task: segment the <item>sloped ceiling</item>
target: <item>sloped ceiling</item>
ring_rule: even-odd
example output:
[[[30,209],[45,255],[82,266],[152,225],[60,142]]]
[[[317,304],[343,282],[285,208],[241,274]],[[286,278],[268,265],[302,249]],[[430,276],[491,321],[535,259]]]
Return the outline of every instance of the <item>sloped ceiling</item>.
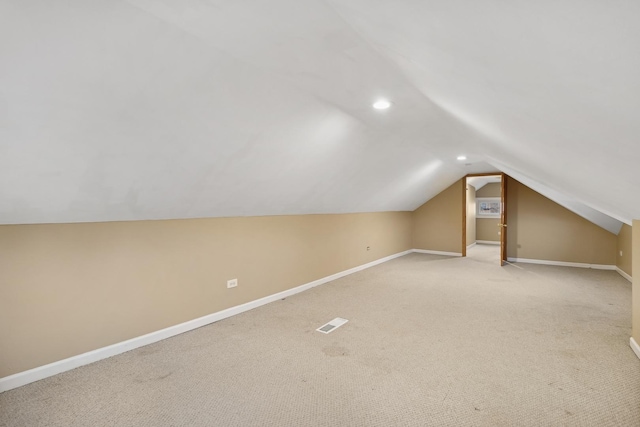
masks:
[[[468,177],[466,182],[474,187],[476,191],[479,190],[489,183],[501,183],[501,175],[492,175],[488,176],[484,175],[485,176],[478,176]]]
[[[0,13],[0,223],[72,222],[257,215],[413,210],[467,173],[501,170],[613,232],[640,215],[640,198],[635,197],[639,163],[640,27],[634,22],[640,14],[639,2],[401,1],[206,1],[133,0],[104,2],[1,2]],[[372,109],[370,105],[381,97],[394,102],[385,112]],[[462,153],[468,160],[455,160]]]

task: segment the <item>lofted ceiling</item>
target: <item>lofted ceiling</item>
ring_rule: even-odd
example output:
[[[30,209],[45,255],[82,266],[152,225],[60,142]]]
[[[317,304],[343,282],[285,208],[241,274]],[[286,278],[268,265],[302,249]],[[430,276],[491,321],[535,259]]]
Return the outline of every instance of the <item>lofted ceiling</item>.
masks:
[[[467,178],[466,183],[473,186],[476,191],[480,189],[486,185],[490,183],[501,183],[502,180],[500,175],[486,175],[482,176],[473,176]]]
[[[640,55],[640,2],[537,2],[485,0],[470,1],[282,0],[263,1],[143,0],[81,2],[11,1],[0,3],[0,223],[8,224],[413,210],[467,173],[502,171],[615,234],[623,223],[640,217],[640,197],[636,197],[640,158]],[[370,105],[382,97],[394,103],[388,110],[375,110]]]

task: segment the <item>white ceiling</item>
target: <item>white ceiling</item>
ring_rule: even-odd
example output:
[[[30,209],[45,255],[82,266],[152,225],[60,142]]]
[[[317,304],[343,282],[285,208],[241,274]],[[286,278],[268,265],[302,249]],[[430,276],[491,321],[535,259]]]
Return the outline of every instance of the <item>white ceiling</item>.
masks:
[[[483,187],[487,184],[492,183],[501,183],[501,175],[491,175],[489,176],[475,176],[467,178],[467,184],[472,185],[477,191]]]
[[[146,0],[87,2],[0,2],[0,223],[73,222],[226,216],[412,210],[467,173],[502,171],[611,231],[640,216],[640,198],[635,197],[640,158],[640,54],[640,2],[459,1],[285,0],[260,1]],[[382,96],[395,104],[387,111],[372,110],[371,104]]]

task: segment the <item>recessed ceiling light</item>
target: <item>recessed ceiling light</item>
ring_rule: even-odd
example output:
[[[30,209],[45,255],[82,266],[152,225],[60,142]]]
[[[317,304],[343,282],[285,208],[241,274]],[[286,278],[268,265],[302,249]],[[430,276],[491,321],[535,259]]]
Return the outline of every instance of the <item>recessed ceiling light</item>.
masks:
[[[390,102],[386,100],[377,100],[373,105],[374,108],[380,110],[388,109],[391,105],[391,102]]]
[[[457,160],[461,160],[460,161],[468,159],[467,158],[467,157],[463,155],[461,155],[457,157]]]

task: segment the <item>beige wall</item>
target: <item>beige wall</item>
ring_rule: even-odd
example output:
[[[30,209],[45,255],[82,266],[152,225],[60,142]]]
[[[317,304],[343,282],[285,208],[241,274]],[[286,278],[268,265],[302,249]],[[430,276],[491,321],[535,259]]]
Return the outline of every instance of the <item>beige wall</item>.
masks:
[[[501,183],[489,183],[480,188],[476,193],[476,197],[501,197]]]
[[[636,342],[640,345],[640,279],[635,278],[632,283],[632,336]],[[640,271],[640,220],[633,220],[632,235],[632,256],[633,270]]]
[[[507,250],[510,257],[594,264],[616,265],[617,236],[582,218],[513,179],[508,177],[507,203],[508,217]]]
[[[315,215],[71,224],[0,226],[0,378],[9,375],[132,338],[285,290],[411,248],[460,252],[462,240],[463,181],[458,181],[415,211],[335,215]],[[624,258],[632,255],[629,233],[640,234],[640,228],[624,228],[619,238],[579,217],[514,180],[509,181],[509,256],[514,257],[601,264],[615,264],[617,244],[623,248]],[[634,336],[640,343],[640,290],[634,285]],[[238,288],[226,289],[226,280],[239,278]],[[640,265],[640,248],[634,251],[633,263]],[[632,241],[640,246],[640,235]]]
[[[468,246],[476,242],[476,191],[474,186],[467,184],[466,199],[466,208],[467,212],[466,223],[466,242],[467,246]]]
[[[629,275],[632,276],[632,227],[624,223],[617,237],[617,252],[616,257],[617,261],[615,265]],[[623,255],[620,255],[621,251]]]
[[[490,241],[499,242],[500,240],[498,224],[500,223],[500,218],[476,218],[476,236],[477,240],[486,241]]]
[[[460,253],[462,244],[462,219],[464,180],[459,180],[413,212],[413,248],[418,249],[433,250]]]
[[[257,217],[72,224],[0,226],[0,378],[9,375],[132,338],[285,290],[411,248],[411,212],[382,213]],[[226,281],[233,278],[240,280],[237,288],[226,289]]]

